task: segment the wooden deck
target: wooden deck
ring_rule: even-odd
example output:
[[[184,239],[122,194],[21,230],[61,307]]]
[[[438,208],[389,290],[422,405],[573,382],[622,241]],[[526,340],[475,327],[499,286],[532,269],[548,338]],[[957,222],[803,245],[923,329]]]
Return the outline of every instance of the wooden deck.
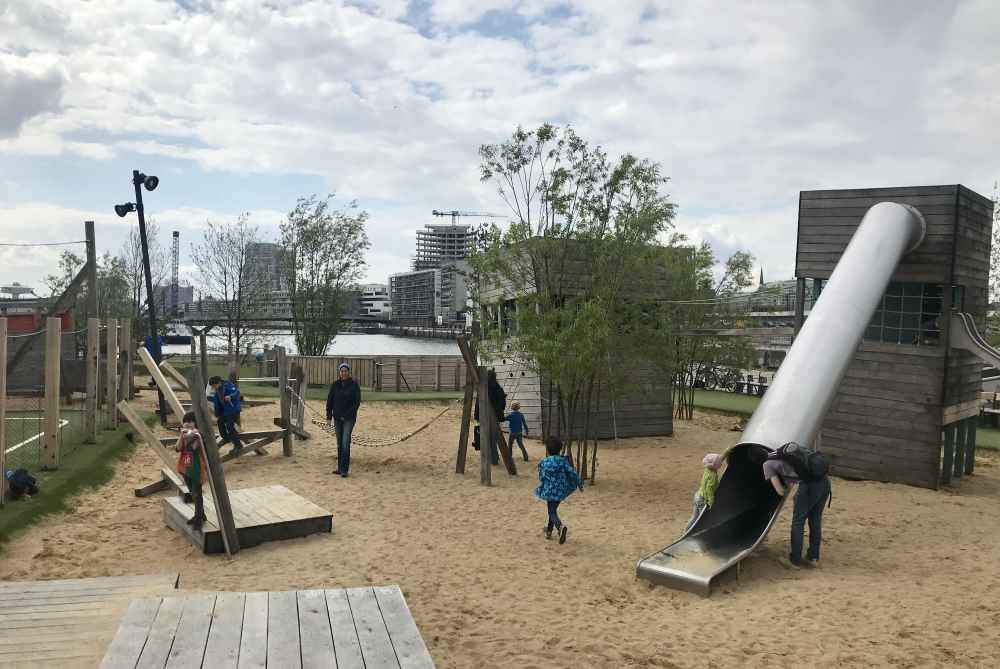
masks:
[[[200,594],[183,597],[150,598],[133,601],[101,665],[101,669],[133,669],[137,667],[183,669],[204,667],[214,669],[272,668],[307,669],[322,667],[342,669],[425,669],[435,667],[398,586],[300,591]]]
[[[241,550],[265,542],[301,537],[323,532],[332,532],[332,514],[326,510],[280,485],[266,487],[230,490],[230,499]],[[201,532],[194,530],[187,522],[194,514],[194,504],[186,504],[177,496],[170,496],[163,499],[162,506],[164,520],[167,525],[190,540],[206,554],[224,552],[222,536],[217,523],[217,515],[211,495],[205,494],[205,511],[208,518]]]
[[[177,586],[178,574],[43,581],[0,582],[0,667],[94,667],[100,662],[131,600],[138,597],[162,596],[170,593]]]

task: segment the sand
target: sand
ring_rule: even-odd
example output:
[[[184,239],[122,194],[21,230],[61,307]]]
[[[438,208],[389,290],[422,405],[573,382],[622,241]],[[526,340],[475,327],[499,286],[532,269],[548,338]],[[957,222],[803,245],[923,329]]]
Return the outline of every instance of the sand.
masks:
[[[602,445],[597,485],[569,498],[562,512],[571,532],[566,546],[543,539],[544,505],[532,496],[541,444],[528,440],[532,460],[515,479],[496,467],[493,488],[479,486],[478,459],[470,458],[466,476],[453,474],[460,411],[455,410],[406,443],[382,448],[354,448],[351,478],[334,477],[334,440],[324,434],[297,446],[293,459],[280,457],[280,445],[267,457],[246,456],[226,467],[230,488],[280,483],[334,512],[334,534],[267,544],[240,553],[232,563],[222,556],[204,556],[162,524],[159,498],[135,499],[132,488],[155,478],[159,464],[148,448],[140,448],[107,485],[79,497],[72,512],[48,519],[16,538],[0,560],[1,579],[46,579],[178,571],[185,589],[270,590],[396,583],[402,587],[431,653],[440,667],[858,667],[1000,667],[1000,460],[987,453],[978,458],[976,474],[951,490],[933,491],[888,484],[834,480],[834,505],[825,515],[823,569],[788,571],[777,560],[788,551],[788,510],[759,551],[745,562],[741,580],[728,577],[709,599],[654,586],[634,578],[635,561],[674,540],[687,520],[703,453],[733,444],[732,419],[706,415],[678,425],[675,437],[623,440],[619,447]],[[362,406],[357,432],[373,436],[398,434],[440,412],[442,403],[373,403]],[[246,413],[246,429],[265,429],[278,409],[264,406]]]

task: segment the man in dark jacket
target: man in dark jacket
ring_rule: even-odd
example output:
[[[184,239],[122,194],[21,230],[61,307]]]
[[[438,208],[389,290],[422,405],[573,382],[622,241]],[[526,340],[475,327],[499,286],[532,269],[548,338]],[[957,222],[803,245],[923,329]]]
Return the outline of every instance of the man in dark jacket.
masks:
[[[331,387],[328,395],[326,411],[328,421],[334,426],[337,440],[337,450],[338,466],[334,473],[346,478],[349,472],[351,435],[356,422],[357,412],[361,402],[361,390],[359,384],[351,377],[349,364],[343,363],[339,367],[339,378]]]

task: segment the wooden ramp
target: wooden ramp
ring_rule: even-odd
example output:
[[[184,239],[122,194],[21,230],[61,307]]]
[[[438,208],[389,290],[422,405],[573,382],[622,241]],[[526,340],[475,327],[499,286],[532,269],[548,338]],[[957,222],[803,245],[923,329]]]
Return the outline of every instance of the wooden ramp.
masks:
[[[105,653],[131,600],[138,597],[162,596],[174,591],[178,580],[177,573],[159,575],[43,581],[0,582],[0,667],[95,667]]]
[[[251,547],[266,542],[301,537],[323,532],[332,532],[332,513],[280,485],[228,491],[241,549]],[[206,554],[224,552],[222,536],[217,523],[217,515],[211,495],[205,494],[205,512],[208,519],[199,533],[186,523],[194,514],[194,504],[186,504],[177,496],[168,496],[161,501],[164,520],[167,525],[190,540]]]
[[[325,667],[340,669],[429,669],[435,667],[398,586],[275,592],[228,592],[133,600],[103,661],[100,669],[133,669],[137,667],[183,669],[203,667],[213,669],[268,668],[307,669]]]

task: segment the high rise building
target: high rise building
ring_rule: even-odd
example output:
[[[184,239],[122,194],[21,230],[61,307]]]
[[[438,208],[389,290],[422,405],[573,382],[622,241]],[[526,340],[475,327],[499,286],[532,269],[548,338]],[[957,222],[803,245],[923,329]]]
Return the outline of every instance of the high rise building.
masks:
[[[288,290],[287,281],[280,270],[279,259],[281,248],[278,244],[261,242],[248,245],[247,250],[247,266],[252,275],[261,281],[262,289],[267,293],[284,292]]]
[[[475,241],[475,231],[471,225],[449,225],[429,224],[422,230],[417,231],[416,255],[413,261],[413,271],[418,271],[441,268],[453,262],[466,259],[473,249]]]

